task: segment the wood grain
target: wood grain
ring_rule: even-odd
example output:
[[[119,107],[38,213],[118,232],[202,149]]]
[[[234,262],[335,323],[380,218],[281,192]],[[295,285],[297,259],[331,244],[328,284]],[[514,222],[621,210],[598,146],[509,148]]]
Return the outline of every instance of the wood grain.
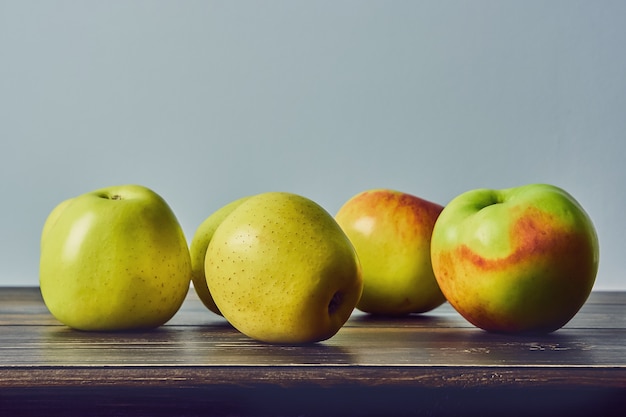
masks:
[[[446,304],[426,314],[399,318],[375,318],[356,311],[339,333],[325,342],[303,346],[277,346],[257,342],[237,332],[221,317],[209,312],[191,290],[181,310],[168,324],[152,331],[116,333],[91,333],[74,331],[58,323],[47,311],[37,288],[0,288],[0,415],[29,415],[46,411],[47,415],[65,415],[70,411],[99,415],[504,415],[546,415],[557,412],[580,415],[620,415],[626,404],[626,292],[594,292],[577,316],[561,330],[544,336],[523,336],[491,334],[471,326]]]

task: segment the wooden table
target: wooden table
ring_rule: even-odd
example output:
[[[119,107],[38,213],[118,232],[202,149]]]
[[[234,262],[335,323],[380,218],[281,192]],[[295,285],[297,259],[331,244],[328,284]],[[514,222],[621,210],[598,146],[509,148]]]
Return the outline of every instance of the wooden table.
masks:
[[[446,304],[426,314],[394,319],[374,318],[356,311],[339,333],[325,342],[307,346],[273,346],[251,340],[230,327],[224,319],[206,310],[192,290],[179,313],[166,325],[154,331],[126,333],[87,333],[70,330],[51,318],[37,288],[0,288],[0,416],[39,415],[75,415],[270,416],[378,416],[483,415],[488,416],[535,415],[571,416],[576,415],[626,415],[626,292],[594,292],[577,316],[561,330],[546,336],[493,335],[471,326]]]

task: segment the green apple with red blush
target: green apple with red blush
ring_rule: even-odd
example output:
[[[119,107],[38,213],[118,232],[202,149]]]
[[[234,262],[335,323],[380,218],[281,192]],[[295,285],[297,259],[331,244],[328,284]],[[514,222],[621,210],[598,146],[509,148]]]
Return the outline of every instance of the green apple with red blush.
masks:
[[[363,293],[357,307],[361,311],[378,315],[391,315],[396,316],[430,311],[445,302],[445,298],[440,290],[432,269],[430,253],[430,243],[432,231],[436,220],[443,209],[441,205],[405,192],[389,189],[371,189],[359,193],[348,199],[335,215],[337,221],[353,243],[362,265],[364,286]]]
[[[475,326],[491,332],[522,333],[549,333],[560,329],[574,317],[586,301],[594,285],[599,263],[599,245],[596,230],[588,214],[573,196],[561,188],[547,184],[529,184],[523,186],[499,190],[477,189],[460,194],[447,204],[437,220],[432,233],[431,246],[432,265],[438,284],[449,303],[466,319]]]

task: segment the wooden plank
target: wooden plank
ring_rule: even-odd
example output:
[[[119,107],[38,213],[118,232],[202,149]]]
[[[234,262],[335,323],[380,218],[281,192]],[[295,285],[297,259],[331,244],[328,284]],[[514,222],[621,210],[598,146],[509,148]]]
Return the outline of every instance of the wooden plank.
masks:
[[[7,388],[40,388],[61,387],[70,388],[115,386],[120,388],[149,387],[187,388],[204,386],[261,387],[274,385],[287,388],[292,387],[314,386],[328,388],[350,385],[368,387],[400,387],[405,386],[425,388],[496,388],[601,389],[626,390],[626,368],[572,367],[525,367],[503,366],[498,367],[472,366],[360,366],[348,365],[322,366],[212,366],[152,366],[146,365],[106,367],[93,366],[25,367],[19,366],[0,370],[0,386],[3,390]]]
[[[151,331],[118,333],[93,333],[73,331],[52,319],[35,292],[15,290],[13,301],[6,303],[6,290],[0,313],[3,318],[0,366],[139,366],[143,365],[234,366],[308,365],[329,366],[348,364],[362,366],[504,366],[585,366],[626,367],[626,329],[623,325],[622,305],[590,303],[569,326],[549,335],[535,336],[491,334],[470,326],[448,306],[442,306],[439,313],[403,318],[374,318],[357,312],[337,335],[325,342],[309,346],[273,346],[254,341],[236,331],[222,318],[207,311],[192,293],[177,318],[167,325]]]
[[[626,326],[624,315],[626,293],[593,293],[579,314],[561,330],[546,336],[493,335],[471,326],[447,304],[427,314],[400,318],[375,318],[357,311],[339,333],[328,341],[308,346],[274,346],[254,341],[237,332],[221,317],[208,312],[191,290],[180,312],[166,325],[153,331],[118,333],[91,333],[72,331],[52,318],[44,306],[38,288],[1,288],[0,299],[0,415],[125,415],[306,416],[385,415],[569,415],[620,415],[626,404]]]
[[[453,329],[447,328],[375,327],[345,327],[334,337],[326,342],[308,346],[273,346],[249,339],[227,325],[193,326],[167,326],[156,331],[125,333],[92,333],[76,332],[61,326],[8,326],[2,329],[3,345],[0,349],[0,366],[141,366],[145,365],[228,366],[305,366],[314,365],[323,367],[348,364],[358,366],[546,366],[569,366],[626,367],[624,348],[626,344],[626,329],[565,329],[555,334],[543,336],[518,336],[491,334],[472,328]]]
[[[2,291],[5,302],[9,291],[14,293],[13,301],[3,305],[0,315],[8,317],[2,327],[3,344],[1,348],[0,367],[28,366],[143,366],[150,365],[173,366],[317,366],[324,367],[348,365],[359,366],[492,366],[527,366],[544,367],[563,366],[626,367],[626,330],[622,325],[621,305],[589,304],[580,315],[583,326],[572,325],[548,335],[534,336],[491,334],[468,325],[449,307],[441,306],[443,314],[391,319],[380,319],[357,313],[337,335],[325,342],[308,346],[274,346],[254,341],[236,331],[222,318],[207,311],[192,294],[184,305],[179,320],[152,331],[118,333],[91,333],[74,331],[59,324],[42,311],[41,301],[34,290]],[[42,319],[44,325],[38,325],[34,317]],[[618,324],[620,328],[606,328]]]

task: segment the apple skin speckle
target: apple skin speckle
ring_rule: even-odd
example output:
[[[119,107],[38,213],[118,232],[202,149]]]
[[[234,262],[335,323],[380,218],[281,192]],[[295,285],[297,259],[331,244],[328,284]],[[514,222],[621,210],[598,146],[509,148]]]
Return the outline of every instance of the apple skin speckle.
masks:
[[[296,344],[317,342],[333,336],[348,319],[361,295],[362,283],[360,265],[353,246],[331,215],[316,203],[299,195],[280,192],[268,192],[251,197],[230,213],[217,228],[208,247],[205,260],[206,280],[216,305],[229,322],[247,336],[264,342]],[[328,306],[336,291],[346,294],[340,305],[329,315]],[[223,265],[222,260],[230,256],[234,262]]]

